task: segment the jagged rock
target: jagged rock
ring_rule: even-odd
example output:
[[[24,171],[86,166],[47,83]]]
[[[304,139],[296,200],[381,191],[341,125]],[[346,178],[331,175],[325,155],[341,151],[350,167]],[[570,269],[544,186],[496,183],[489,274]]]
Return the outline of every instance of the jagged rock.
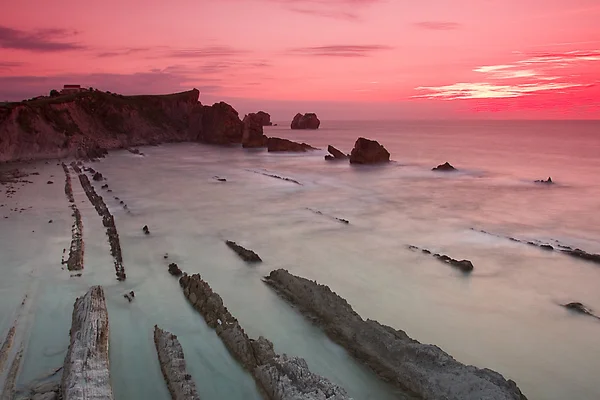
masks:
[[[100,399],[114,399],[110,382],[109,357],[109,323],[104,294],[102,287],[94,286],[82,297],[78,298],[75,302],[70,333],[70,343],[64,364],[61,386],[63,400]]]
[[[326,155],[325,158],[327,160],[346,160],[350,157],[347,155],[342,152],[334,147],[330,145],[328,147],[328,152],[332,155]]]
[[[312,373],[308,368],[306,361],[297,357],[282,356],[275,353],[272,342],[261,336],[256,340],[249,338],[237,320],[224,305],[221,297],[197,274],[190,276],[184,274],[179,281],[186,297],[191,304],[204,318],[208,326],[214,329],[229,351],[240,364],[250,372],[260,387],[266,394],[268,399],[287,400],[349,400],[350,398],[342,388],[334,384],[325,378]]]
[[[154,330],[154,340],[161,370],[170,392],[172,400],[200,400],[196,388],[196,386],[191,376],[187,371],[186,364],[182,347],[176,336],[169,332],[162,330],[155,325]]]
[[[182,275],[182,271],[181,270],[176,263],[170,263],[168,267],[168,271],[171,275],[176,276],[178,277]]]
[[[272,126],[271,118],[270,114],[263,111],[258,111],[256,114],[257,117],[262,126]]]
[[[144,233],[144,234],[149,235],[150,233],[149,229],[147,225],[145,225],[142,229]]]
[[[247,148],[254,148],[267,147],[267,143],[268,139],[263,132],[263,126],[261,118],[256,114],[252,113],[245,116],[243,120],[243,126],[242,147]]]
[[[102,174],[99,172],[95,172],[93,175],[93,180],[96,181],[102,181],[104,179]]]
[[[456,168],[451,165],[450,163],[446,162],[443,164],[439,165],[431,170],[435,171],[439,171],[446,172],[456,171]]]
[[[48,183],[46,184],[53,184],[54,182],[50,180],[46,182]]]
[[[226,240],[226,245],[236,252],[244,261],[252,263],[257,262],[262,262],[261,258],[257,255],[254,251],[246,249],[236,243],[232,241]]]
[[[135,298],[135,294],[134,291],[130,291],[129,293],[124,294],[124,298],[125,298],[130,302]]]
[[[267,142],[268,152],[305,152],[308,150],[316,150],[315,148],[305,143],[300,143],[294,142],[290,140],[273,137],[269,137]]]
[[[231,106],[223,102],[219,102],[210,107],[204,106],[202,110],[202,129],[198,138],[199,141],[212,144],[219,144],[223,145],[235,143],[241,143],[243,134],[243,124],[239,117],[238,112]]]
[[[100,187],[103,189],[108,189],[108,184],[105,184]]]
[[[535,183],[552,184],[554,183],[551,178],[550,176],[547,180],[536,180]]]
[[[320,121],[317,117],[315,113],[306,113],[303,115],[300,113],[296,114],[291,123],[291,129],[318,129],[320,125]]]
[[[586,307],[586,306],[579,302],[574,302],[566,304],[562,306],[568,309],[582,314],[594,317],[600,320],[600,316],[595,315],[592,310]]]
[[[522,400],[526,399],[513,380],[507,380],[500,374],[489,369],[482,369],[462,364],[436,346],[421,343],[411,338],[403,331],[394,329],[372,320],[363,320],[343,298],[331,291],[328,287],[306,279],[292,275],[288,272],[280,269],[272,272],[265,278],[265,282],[316,324],[322,328],[331,339],[347,349],[350,354],[370,368],[383,379],[404,390],[409,390],[422,399],[456,400],[476,400],[483,399],[506,400]]]
[[[376,141],[367,139],[361,137],[358,138],[350,155],[350,163],[355,164],[372,164],[389,162],[390,158],[390,154],[384,147]]]

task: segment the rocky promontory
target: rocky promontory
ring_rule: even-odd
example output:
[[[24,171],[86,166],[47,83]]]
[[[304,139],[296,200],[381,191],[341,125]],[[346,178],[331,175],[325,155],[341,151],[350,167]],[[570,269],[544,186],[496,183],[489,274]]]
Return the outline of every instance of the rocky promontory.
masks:
[[[110,381],[109,358],[109,324],[104,292],[101,286],[94,286],[83,296],[77,299],[74,305],[70,335],[70,342],[67,354],[65,358],[61,386],[62,395],[64,400],[99,399],[112,399],[113,395]]]
[[[320,121],[315,113],[307,113],[303,114],[299,113],[296,114],[291,123],[291,129],[318,129],[320,125]]]
[[[390,153],[379,142],[361,137],[358,138],[350,155],[350,164],[370,164],[385,163],[390,161]]]
[[[179,280],[185,296],[196,310],[201,314],[208,325],[214,329],[232,355],[245,369],[249,371],[268,399],[275,400],[345,400],[350,399],[345,390],[334,384],[327,379],[311,372],[305,360],[297,357],[290,357],[275,353],[272,342],[261,336],[256,340],[249,338],[237,320],[224,305],[221,297],[197,274],[190,276],[186,274]]]
[[[247,148],[256,148],[267,147],[267,141],[268,139],[266,135],[264,135],[263,128],[263,122],[261,118],[256,114],[252,113],[246,115],[243,120],[243,124],[242,147]]]
[[[228,104],[221,102],[208,107],[199,102],[199,91],[195,89],[185,92],[166,95],[152,95],[124,96],[97,90],[20,102],[0,104],[0,162],[47,158],[75,157],[88,158],[97,158],[105,154],[107,149],[116,149],[169,142],[198,141],[214,144],[242,143],[243,125],[236,110]]]
[[[287,270],[273,270],[264,281],[283,297],[324,330],[329,337],[342,346],[357,359],[369,367],[383,379],[404,390],[409,390],[421,398],[435,400],[526,400],[514,381],[505,379],[502,375],[489,369],[482,369],[461,363],[436,346],[421,343],[409,337],[405,332],[379,323],[373,320],[363,320],[342,297],[331,291],[328,287],[306,279],[292,275]]]

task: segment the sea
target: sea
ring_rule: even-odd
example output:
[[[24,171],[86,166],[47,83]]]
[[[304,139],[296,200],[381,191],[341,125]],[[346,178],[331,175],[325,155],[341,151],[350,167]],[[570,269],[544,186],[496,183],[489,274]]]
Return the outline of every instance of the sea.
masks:
[[[83,216],[85,251],[83,276],[74,278],[62,266],[63,249],[69,249],[73,219],[64,191],[64,172],[54,159],[19,166],[32,174],[10,199],[0,185],[0,327],[0,342],[16,321],[17,333],[11,354],[23,348],[18,389],[61,366],[67,350],[73,302],[95,284],[105,288],[110,324],[110,370],[115,399],[170,399],[159,367],[152,337],[154,324],[177,335],[201,399],[261,399],[252,377],[240,367],[202,317],[189,306],[176,279],[167,273],[167,264],[175,261],[184,272],[202,274],[251,337],[264,336],[273,342],[277,352],[305,358],[311,370],[344,387],[353,398],[379,400],[404,399],[407,395],[383,382],[272,291],[261,279],[279,267],[326,285],[348,301],[360,315],[401,330],[422,343],[435,344],[463,363],[492,369],[515,381],[529,399],[562,400],[600,400],[600,319],[571,312],[560,305],[579,301],[600,314],[600,265],[510,240],[558,243],[600,254],[600,121],[324,121],[317,131],[291,131],[288,122],[265,128],[265,134],[308,143],[321,150],[294,154],[187,143],[140,148],[144,156],[116,150],[100,161],[88,164],[103,174],[107,181],[93,183],[115,217],[128,280],[117,282],[103,223],[73,174],[74,199]],[[376,166],[359,166],[323,160],[328,144],[349,153],[359,136],[377,140],[390,151],[392,163]],[[472,261],[474,269],[469,276],[426,254],[408,249],[410,245]],[[257,252],[264,263],[248,266],[224,244],[229,239]],[[459,170],[454,173],[433,172],[431,168],[448,161]],[[135,299],[130,303],[122,295],[135,290]],[[551,176],[553,185],[533,183]],[[7,374],[8,366],[0,376],[0,388]],[[113,193],[99,187],[106,182]],[[146,224],[151,235],[141,232]]]

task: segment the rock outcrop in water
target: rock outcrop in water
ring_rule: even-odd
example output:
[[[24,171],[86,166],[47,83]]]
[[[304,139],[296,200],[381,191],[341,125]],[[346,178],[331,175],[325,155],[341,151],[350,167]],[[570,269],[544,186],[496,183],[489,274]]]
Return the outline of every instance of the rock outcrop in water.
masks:
[[[460,260],[454,259],[446,255],[436,253],[432,253],[429,249],[422,249],[418,247],[411,245],[407,247],[412,250],[419,250],[425,254],[431,255],[443,263],[448,264],[455,268],[459,269],[465,273],[469,273],[473,271],[474,267],[470,260]]]
[[[244,368],[250,372],[269,400],[343,400],[350,399],[344,390],[326,379],[311,372],[305,360],[297,357],[290,357],[275,353],[272,343],[263,337],[256,340],[249,338],[236,319],[224,305],[221,297],[211,289],[207,282],[203,281],[200,275],[196,274],[191,276],[185,274],[180,280],[180,284],[184,291],[185,296],[196,310],[202,315],[208,325],[214,329],[232,355]]]
[[[176,336],[155,326],[154,329],[154,341],[162,373],[169,389],[173,400],[200,400],[196,388],[196,386],[191,376],[187,371],[182,347]]]
[[[320,121],[315,113],[307,113],[303,114],[299,113],[296,114],[291,123],[291,129],[318,129],[320,125]]]
[[[385,163],[390,161],[390,154],[383,145],[379,144],[379,142],[361,137],[358,138],[350,155],[350,164],[372,164]]]
[[[70,335],[70,342],[67,354],[65,358],[61,385],[63,400],[100,399],[114,399],[110,382],[109,361],[109,325],[104,293],[102,287],[94,285],[84,296],[77,299],[74,305]]]
[[[346,160],[350,157],[342,152],[333,146],[329,145],[328,147],[328,151],[331,155],[326,155],[325,158],[327,160]]]
[[[273,137],[268,137],[267,144],[268,152],[305,152],[309,150],[315,150],[317,149],[305,143],[299,143],[286,139],[279,138]]]
[[[239,255],[238,256],[247,262],[251,263],[262,262],[262,259],[254,251],[246,249],[235,242],[227,240],[226,245]]]
[[[419,343],[400,330],[396,330],[372,320],[363,320],[345,300],[332,291],[328,287],[306,279],[292,275],[288,271],[280,269],[272,272],[264,281],[283,297],[324,330],[329,337],[342,346],[357,359],[369,367],[383,379],[402,389],[413,392],[423,399],[442,400],[521,400],[526,399],[514,381],[505,379],[500,373],[462,364],[436,346]]]
[[[243,120],[243,126],[242,147],[247,148],[256,148],[267,147],[267,142],[268,138],[265,134],[264,136],[262,120],[257,114],[252,113],[245,116]]]
[[[456,171],[456,168],[452,166],[449,162],[444,162],[446,163],[437,166],[432,169],[434,171],[447,172],[451,172]]]
[[[204,106],[198,102],[200,92],[195,89],[190,91],[167,95],[124,96],[95,91],[15,103],[0,104],[0,162],[44,158],[78,157],[86,159],[95,159],[105,156],[107,149],[128,148],[133,146],[157,144],[167,142],[198,141],[215,144],[240,143],[242,138],[242,122],[234,109],[225,103],[218,103],[211,106]]]
[[[262,126],[272,126],[271,118],[270,114],[263,111],[258,111],[256,114],[257,117],[259,121]]]
[[[563,307],[578,313],[594,317],[595,318],[600,319],[600,317],[593,313],[593,311],[581,303],[579,302],[571,302],[573,303],[564,304]]]
[[[554,183],[551,178],[552,177],[548,177],[548,179],[546,180],[539,180],[533,181],[536,183],[548,184],[552,184]]]

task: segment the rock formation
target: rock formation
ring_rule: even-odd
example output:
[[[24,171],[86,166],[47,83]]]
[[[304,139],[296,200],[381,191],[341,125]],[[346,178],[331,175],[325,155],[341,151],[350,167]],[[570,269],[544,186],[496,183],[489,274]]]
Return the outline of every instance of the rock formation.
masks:
[[[299,143],[286,139],[279,138],[273,137],[269,137],[267,143],[268,152],[305,152],[308,150],[316,150],[315,148],[305,143]]]
[[[317,117],[315,113],[306,113],[303,115],[300,113],[296,114],[291,123],[291,129],[318,129],[320,125],[320,121]]]
[[[237,253],[239,257],[243,259],[244,261],[252,263],[257,262],[262,262],[262,259],[254,251],[246,249],[243,247],[232,241],[227,240],[226,242],[227,246]]]
[[[325,158],[327,160],[346,160],[350,157],[347,155],[342,152],[336,148],[330,145],[328,147],[328,151],[331,155],[326,155]]]
[[[62,380],[61,385],[63,400],[100,399],[112,399],[113,395],[110,382],[109,363],[109,324],[103,289],[99,286],[93,286],[84,296],[77,299],[74,305],[70,335],[70,342],[64,363]]]
[[[547,180],[536,180],[535,183],[549,184],[553,184],[554,183],[551,178],[550,176]]]
[[[178,277],[182,275],[182,271],[178,266],[176,263],[170,263],[168,267],[168,272],[172,275]],[[165,258],[167,258],[166,256]]]
[[[256,114],[257,117],[262,127],[263,126],[272,126],[271,118],[270,114],[267,113],[263,111],[258,111]]]
[[[240,143],[242,138],[242,122],[234,109],[225,103],[218,103],[211,106],[204,106],[198,102],[199,91],[195,89],[190,91],[167,95],[122,96],[97,91],[14,103],[0,104],[0,162],[47,158],[77,157],[87,159],[95,159],[104,156],[108,149],[129,148],[136,146],[157,144],[167,142],[198,141],[214,144]]]
[[[372,164],[389,162],[390,158],[390,153],[386,150],[384,146],[375,141],[360,137],[358,138],[350,155],[350,164]]]
[[[93,175],[93,180],[96,181],[102,181],[104,179],[102,174],[99,172],[95,172]]]
[[[579,302],[573,302],[563,305],[563,307],[564,307],[575,312],[594,317],[600,320],[600,316],[595,315],[592,310],[586,307],[586,306]]]
[[[261,118],[256,114],[252,113],[245,116],[243,120],[243,126],[242,147],[247,148],[254,148],[267,147],[267,142],[268,138],[264,135],[263,130],[263,126]]]
[[[421,343],[411,338],[404,332],[381,324],[373,320],[363,320],[344,299],[331,291],[328,287],[306,279],[292,275],[288,272],[280,269],[272,272],[264,281],[327,333],[329,337],[342,346],[357,359],[369,367],[383,379],[404,390],[409,390],[424,399],[449,400],[477,400],[481,399],[508,400],[521,400],[526,399],[514,381],[505,379],[500,373],[462,364],[436,346]]]
[[[144,225],[142,229],[142,231],[143,231],[145,235],[149,235],[150,234],[149,227],[146,225]]]
[[[435,171],[447,172],[456,171],[456,168],[451,165],[450,163],[446,162],[445,163],[433,168],[432,170]]]
[[[180,280],[180,284],[184,291],[185,296],[196,310],[202,315],[208,325],[214,329],[234,358],[246,369],[250,372],[268,399],[275,400],[343,400],[350,399],[344,390],[326,379],[313,373],[309,370],[305,360],[297,357],[290,357],[275,353],[272,343],[263,337],[256,340],[249,338],[237,320],[224,305],[221,297],[211,289],[209,285],[197,274],[189,276],[185,273]]]
[[[436,253],[434,254],[429,250],[410,245],[408,248],[412,250],[419,250],[425,254],[431,255],[446,264],[448,264],[460,270],[465,273],[470,273],[474,268],[472,262],[468,260],[457,260],[450,257],[449,256]]]
[[[187,371],[182,347],[176,336],[155,326],[154,329],[154,341],[162,373],[169,389],[172,400],[200,400],[196,388],[196,386],[191,376]]]

